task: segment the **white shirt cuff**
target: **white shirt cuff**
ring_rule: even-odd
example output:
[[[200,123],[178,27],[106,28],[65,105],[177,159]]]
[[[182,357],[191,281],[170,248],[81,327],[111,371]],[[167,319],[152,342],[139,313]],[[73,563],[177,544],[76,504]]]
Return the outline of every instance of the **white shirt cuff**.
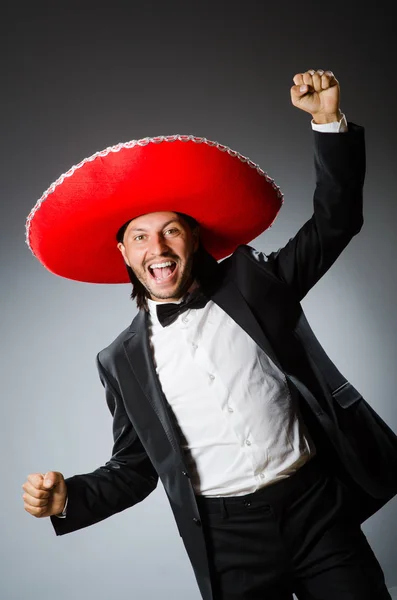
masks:
[[[348,131],[347,121],[345,116],[342,112],[342,118],[338,121],[333,122],[324,124],[316,124],[312,118],[311,124],[313,130],[325,133],[342,133]]]

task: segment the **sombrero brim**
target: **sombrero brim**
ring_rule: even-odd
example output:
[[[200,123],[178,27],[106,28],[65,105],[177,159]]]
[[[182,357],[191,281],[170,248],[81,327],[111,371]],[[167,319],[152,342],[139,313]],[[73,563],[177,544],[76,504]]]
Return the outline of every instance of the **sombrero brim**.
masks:
[[[124,223],[136,216],[157,211],[170,211],[187,213],[199,221],[202,241],[207,251],[219,260],[231,254],[239,244],[248,243],[269,227],[276,217],[283,202],[282,192],[271,178],[253,162],[227,147],[207,139],[184,135],[176,135],[136,140],[110,147],[82,161],[54,182],[35,205],[28,217],[26,225],[26,242],[35,256],[52,273],[74,280],[93,283],[124,283],[129,281],[124,262],[116,244],[116,233]]]

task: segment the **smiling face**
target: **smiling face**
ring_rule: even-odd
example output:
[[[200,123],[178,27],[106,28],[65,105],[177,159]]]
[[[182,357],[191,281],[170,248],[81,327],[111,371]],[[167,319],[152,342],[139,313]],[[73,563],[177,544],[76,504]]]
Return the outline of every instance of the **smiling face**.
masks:
[[[185,220],[176,213],[172,212],[156,212],[139,216],[131,221],[124,232],[123,243],[119,243],[118,247],[126,263],[134,272],[136,276],[148,292],[150,299],[158,301],[177,301],[186,293],[192,282],[192,270],[193,256],[198,247],[199,241],[198,229],[193,231]]]

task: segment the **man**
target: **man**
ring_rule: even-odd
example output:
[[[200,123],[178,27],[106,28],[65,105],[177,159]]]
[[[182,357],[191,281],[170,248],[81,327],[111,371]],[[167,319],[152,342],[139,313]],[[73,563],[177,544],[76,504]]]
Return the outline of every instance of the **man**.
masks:
[[[291,94],[292,104],[312,115],[315,140],[316,187],[313,216],[282,249],[267,256],[244,245],[272,223],[281,205],[281,194],[272,180],[258,167],[237,153],[204,139],[181,136],[148,139],[107,149],[74,167],[45,193],[28,218],[27,240],[34,254],[54,273],[82,281],[125,282],[124,262],[140,309],[131,326],[97,356],[97,364],[113,419],[114,445],[112,459],[94,472],[65,479],[60,472],[30,474],[24,485],[25,510],[37,517],[50,516],[58,536],[93,524],[142,500],[155,489],[159,476],[165,488],[204,600],[290,600],[294,591],[300,600],[381,600],[389,598],[382,571],[361,530],[360,523],[396,494],[397,438],[331,362],[312,333],[299,303],[362,227],[362,190],[365,170],[363,128],[347,122],[339,107],[339,85],[331,71],[312,70],[295,75]]]

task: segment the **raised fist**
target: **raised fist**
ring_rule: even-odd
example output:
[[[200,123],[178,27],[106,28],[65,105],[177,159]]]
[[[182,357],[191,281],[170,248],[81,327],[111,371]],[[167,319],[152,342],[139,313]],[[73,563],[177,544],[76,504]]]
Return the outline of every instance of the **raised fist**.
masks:
[[[293,79],[295,85],[291,87],[291,101],[294,106],[311,114],[316,123],[325,123],[340,120],[342,116],[339,106],[340,91],[339,84],[332,71],[325,71],[321,69],[316,71],[312,69],[302,73],[296,74]]]
[[[62,512],[65,505],[67,494],[67,487],[62,473],[50,471],[45,474],[35,473],[28,475],[26,482],[22,486],[25,492],[23,495],[24,505],[24,509],[32,515],[39,518],[53,516]]]

